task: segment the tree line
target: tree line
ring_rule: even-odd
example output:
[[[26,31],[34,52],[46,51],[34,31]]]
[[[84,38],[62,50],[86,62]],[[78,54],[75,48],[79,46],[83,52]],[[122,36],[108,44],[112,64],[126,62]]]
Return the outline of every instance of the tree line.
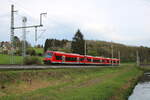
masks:
[[[120,52],[121,61],[124,62],[135,62],[136,60],[136,51],[138,51],[139,52],[140,60],[141,63],[149,63],[150,59],[150,48],[142,46],[139,47],[135,46],[129,46],[122,44],[111,42],[102,41],[94,40],[86,40],[86,49],[87,55],[98,56],[106,57],[111,58],[111,54],[112,46],[113,44],[113,53],[115,58],[118,58],[118,52]],[[72,39],[72,41],[66,40],[51,39],[47,39],[45,42],[44,48],[44,52],[48,51],[46,50],[50,50],[61,51],[70,53],[75,53],[83,55],[85,54],[85,42],[84,37],[80,30],[77,30],[77,31]]]
[[[150,49],[149,47],[139,46],[141,47],[133,46],[129,46],[121,44],[118,43],[94,40],[86,40],[86,54],[88,55],[95,56],[99,56],[111,58],[111,49],[112,51],[111,45],[113,45],[113,53],[115,58],[118,58],[118,52],[122,53],[121,54],[121,61],[126,62],[135,62],[136,60],[136,54],[137,50],[139,52],[140,62],[145,63],[149,63],[150,61]],[[60,51],[70,53],[75,53],[83,55],[85,54],[85,40],[83,35],[81,31],[79,30],[77,30],[77,31],[72,39],[72,41],[64,39],[63,40],[53,39],[46,39],[44,46],[40,45],[37,46],[37,48],[43,48],[43,54],[48,50],[56,51]],[[16,36],[14,37],[14,41],[13,43],[16,49],[15,54],[18,55],[22,55],[22,41]],[[38,55],[42,56],[42,53],[40,53],[38,54],[35,50],[37,49],[33,48],[32,48],[31,44],[26,41],[27,49],[26,54],[29,55]],[[4,43],[2,42],[0,46],[2,49],[2,47]]]

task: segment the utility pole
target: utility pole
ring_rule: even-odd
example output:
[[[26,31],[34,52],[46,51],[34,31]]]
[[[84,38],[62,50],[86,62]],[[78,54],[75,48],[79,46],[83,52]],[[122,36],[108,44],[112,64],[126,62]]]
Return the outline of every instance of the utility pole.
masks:
[[[86,49],[87,45],[86,47],[86,41],[85,39],[84,48],[84,55],[86,55],[86,51],[87,47]]]
[[[47,13],[41,13],[40,16],[40,26],[43,26],[42,21],[42,16],[45,15],[46,17]]]
[[[37,45],[37,27],[35,27],[35,48]]]
[[[42,20],[42,16],[48,14],[46,13],[41,13],[40,16],[40,24],[39,25],[27,26],[26,25],[27,18],[25,17],[23,17],[22,23],[23,21],[23,26],[21,27],[14,27],[14,12],[17,12],[15,11],[14,10],[14,5],[11,5],[11,28],[10,26],[11,32],[10,38],[11,42],[11,60],[10,60],[12,65],[13,63],[14,65],[14,50],[15,48],[13,43],[14,39],[14,30],[17,29],[23,29],[23,56],[25,56],[26,50],[26,28],[35,28],[35,42],[37,42],[37,28],[39,27],[43,27]]]
[[[23,53],[22,56],[25,57],[26,55],[26,28],[23,28],[22,32],[23,30],[23,43],[22,47],[23,51],[22,49]],[[22,20],[23,24],[23,27],[26,27],[27,18],[25,17],[24,16]]]
[[[136,63],[138,67],[140,64],[140,62],[138,50],[137,49],[136,54],[137,58],[136,56]]]
[[[114,55],[113,54],[113,45],[111,40],[111,56],[112,60]],[[113,60],[112,62],[112,67],[113,65]]]
[[[118,51],[118,55],[119,63],[120,66],[120,59],[121,61],[120,56],[120,51]]]
[[[14,39],[14,12],[18,12],[14,10],[14,5],[11,5],[11,27],[10,28],[11,32],[10,36],[11,44],[11,61],[10,59],[11,64],[14,64],[14,56],[13,58],[14,54],[14,43],[13,45]]]
[[[55,44],[55,39],[52,39],[52,50],[55,51],[55,46],[54,48]]]

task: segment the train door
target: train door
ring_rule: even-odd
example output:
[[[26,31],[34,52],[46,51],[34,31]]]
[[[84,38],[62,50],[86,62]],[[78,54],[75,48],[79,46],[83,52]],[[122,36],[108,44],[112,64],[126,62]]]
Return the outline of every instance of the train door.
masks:
[[[80,59],[81,58],[77,57],[77,63],[80,63]]]
[[[93,58],[91,58],[91,62],[93,63]]]
[[[84,57],[84,64],[88,63],[87,62],[87,57]]]
[[[65,63],[65,56],[63,54],[62,59],[62,63]]]
[[[101,64],[103,62],[101,58],[100,61]]]

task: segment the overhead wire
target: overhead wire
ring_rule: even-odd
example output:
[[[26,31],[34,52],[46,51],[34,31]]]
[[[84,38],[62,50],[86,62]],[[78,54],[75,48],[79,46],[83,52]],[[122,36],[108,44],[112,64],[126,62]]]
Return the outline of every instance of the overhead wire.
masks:
[[[9,2],[12,4],[13,4],[19,9],[29,16],[30,17],[35,20],[38,20],[36,19],[35,19],[29,11],[30,10],[26,10],[28,9],[24,7],[19,1],[15,0],[16,1],[12,0],[6,0]],[[45,31],[42,31],[38,37],[38,39],[41,39],[44,35],[44,34],[46,31],[48,27],[44,27],[47,28],[43,30]],[[57,23],[57,19],[56,21],[55,17],[51,17],[51,19],[52,21]],[[20,13],[17,13],[18,16],[23,17]]]
[[[35,19],[29,11],[21,4],[17,1],[11,0],[7,0],[8,2],[15,5],[15,7],[16,7],[22,11],[26,14],[33,19],[38,20],[36,19]],[[39,40],[42,36],[42,35],[46,30],[46,28],[43,32],[42,31],[38,37]],[[23,17],[20,13],[16,13],[18,16]]]

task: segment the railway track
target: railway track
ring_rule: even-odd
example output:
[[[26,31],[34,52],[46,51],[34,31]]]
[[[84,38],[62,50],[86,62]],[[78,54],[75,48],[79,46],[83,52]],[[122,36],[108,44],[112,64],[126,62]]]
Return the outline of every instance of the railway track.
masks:
[[[0,65],[0,69],[42,69],[55,68],[89,68],[102,67],[117,67],[115,66],[105,66],[91,65]]]

